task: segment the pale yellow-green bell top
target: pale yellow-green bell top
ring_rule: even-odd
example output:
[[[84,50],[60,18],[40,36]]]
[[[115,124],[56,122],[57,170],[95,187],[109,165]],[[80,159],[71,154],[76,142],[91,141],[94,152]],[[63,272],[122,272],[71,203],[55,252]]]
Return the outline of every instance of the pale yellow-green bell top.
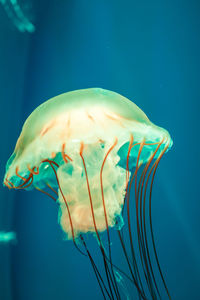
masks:
[[[151,143],[163,141],[163,145],[169,144],[170,149],[172,141],[168,132],[164,129],[153,124],[139,107],[131,101],[117,93],[99,88],[91,88],[73,91],[59,95],[43,103],[34,110],[25,122],[18,140],[11,160],[7,166],[7,171],[10,176],[14,175],[17,166],[23,173],[27,168],[27,164],[31,167],[39,165],[41,161],[48,158],[61,151],[62,146],[64,143],[68,152],[73,158],[73,153],[79,151],[81,143],[88,144],[103,143],[108,148],[116,138],[118,142],[116,148],[118,150],[125,144],[130,141],[130,136],[133,135],[134,143],[139,142],[144,140]]]

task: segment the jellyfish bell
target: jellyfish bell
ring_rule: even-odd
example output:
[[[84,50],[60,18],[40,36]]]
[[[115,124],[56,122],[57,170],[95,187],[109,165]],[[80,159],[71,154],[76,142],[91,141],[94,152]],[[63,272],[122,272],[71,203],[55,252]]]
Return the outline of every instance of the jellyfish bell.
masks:
[[[7,162],[10,176],[15,176],[15,170],[18,166],[23,174],[28,172],[27,165],[33,167],[40,164],[43,159],[52,157],[56,153],[61,152],[63,144],[67,144],[68,150],[71,146],[74,150],[72,154],[79,152],[80,144],[81,140],[86,144],[104,143],[109,146],[117,136],[118,142],[116,149],[119,149],[130,140],[131,133],[134,138],[134,142],[140,143],[144,138],[146,142],[160,142],[163,138],[165,143],[169,143],[170,149],[172,142],[168,132],[150,122],[146,115],[132,102],[126,98],[114,92],[95,88],[81,90],[65,93],[51,99],[45,102],[35,109],[26,121],[16,145],[11,161]]]
[[[59,223],[69,239],[75,239],[84,233],[95,232],[99,239],[99,232],[107,230],[109,236],[108,228],[116,226],[120,229],[124,222],[122,212],[127,193],[129,178],[135,174],[141,165],[146,165],[145,173],[153,160],[158,163],[161,156],[172,147],[172,139],[166,130],[153,124],[139,107],[126,98],[114,92],[98,88],[91,88],[64,93],[45,102],[35,109],[25,122],[13,153],[7,163],[4,183],[8,188],[23,189],[30,189],[35,188],[49,195],[51,194],[44,191],[47,186],[53,191],[59,205]]]

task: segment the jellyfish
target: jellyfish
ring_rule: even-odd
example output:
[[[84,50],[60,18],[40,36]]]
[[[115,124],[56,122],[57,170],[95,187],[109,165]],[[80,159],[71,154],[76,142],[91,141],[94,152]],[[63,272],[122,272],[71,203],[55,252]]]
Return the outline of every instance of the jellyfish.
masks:
[[[0,5],[1,3],[4,8],[6,13],[13,24],[20,32],[27,32],[32,33],[35,31],[35,27],[33,23],[32,23],[30,19],[32,19],[32,12],[31,12],[33,4],[28,1],[28,3],[18,3],[23,1],[11,0],[12,1],[4,0],[0,0]]]
[[[72,241],[79,252],[84,256],[88,257],[93,269],[104,299],[122,299],[123,297],[120,285],[120,277],[129,282],[138,295],[138,299],[158,299],[162,297],[156,276],[159,274],[167,296],[171,299],[159,261],[155,243],[152,221],[151,207],[153,182],[158,165],[162,157],[172,147],[172,139],[166,130],[153,124],[139,107],[131,101],[117,93],[99,88],[90,88],[65,93],[55,97],[43,103],[34,110],[25,122],[13,153],[7,163],[4,184],[10,189],[35,189],[52,198],[58,204],[58,217],[59,223],[68,240]],[[104,276],[100,271],[92,256],[85,237],[90,234],[94,236],[99,248],[104,270]],[[128,270],[123,270],[113,259],[111,233],[114,228],[119,242],[118,246],[122,251],[124,259]],[[152,254],[156,262],[157,274],[154,270],[155,266],[152,262]],[[103,240],[102,235],[106,235],[107,245]]]
[[[8,232],[4,231],[0,231],[0,244],[15,243],[16,243],[17,239],[16,237],[16,233],[11,231]]]

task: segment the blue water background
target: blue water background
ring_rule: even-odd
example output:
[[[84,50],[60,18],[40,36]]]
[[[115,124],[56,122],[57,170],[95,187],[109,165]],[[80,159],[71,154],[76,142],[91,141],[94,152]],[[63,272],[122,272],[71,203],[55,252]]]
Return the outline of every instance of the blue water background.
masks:
[[[167,129],[170,133],[174,142],[173,148],[162,160],[156,177],[153,196],[153,221],[159,258],[173,299],[180,300],[200,300],[199,290],[200,284],[200,234],[199,155],[200,67],[199,55],[200,51],[200,2],[192,0],[175,1],[142,1],[90,0],[54,1],[38,1],[35,11],[36,21],[36,30],[34,34],[21,33],[14,28],[1,6],[0,9],[0,98],[1,116],[0,120],[1,140],[0,180],[3,180],[6,161],[12,152],[25,119],[41,102],[55,95],[72,90],[91,87],[100,87],[118,92],[132,100],[143,109],[153,122]],[[6,300],[103,299],[88,260],[82,257],[74,248],[72,242],[63,241],[63,235],[57,223],[57,208],[54,202],[36,192],[10,191],[0,186],[0,230],[16,231],[18,241],[17,245],[0,245],[0,299]],[[121,259],[121,252],[114,248],[116,258]]]

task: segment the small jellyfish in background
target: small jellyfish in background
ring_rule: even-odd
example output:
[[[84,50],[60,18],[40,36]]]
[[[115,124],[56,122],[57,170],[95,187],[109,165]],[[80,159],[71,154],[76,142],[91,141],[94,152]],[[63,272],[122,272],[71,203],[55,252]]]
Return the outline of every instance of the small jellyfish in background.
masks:
[[[136,292],[138,299],[161,299],[164,289],[160,287],[162,283],[168,298],[171,299],[157,255],[152,224],[151,201],[153,182],[157,167],[162,157],[172,146],[172,141],[168,132],[152,123],[140,108],[126,98],[114,92],[98,88],[92,88],[69,92],[53,98],[45,102],[35,109],[25,122],[14,151],[7,164],[4,184],[10,189],[35,189],[51,197],[59,205],[59,222],[68,239],[73,241],[76,248],[85,256],[89,258],[104,299],[122,299],[124,292],[128,296],[125,280],[132,288],[131,295]],[[90,233],[95,236],[105,272],[101,274],[88,246],[86,235]],[[117,262],[113,260],[112,236],[113,232],[117,235],[117,249],[122,252],[121,258],[124,262],[123,267]]]
[[[32,18],[33,20],[33,4],[31,0],[0,0],[0,3],[4,8],[7,15],[15,27],[21,32],[27,32],[32,33],[35,31],[35,27],[31,20]]]
[[[10,232],[0,231],[0,244],[15,243],[16,243],[17,239],[16,238],[16,233],[14,232]]]

